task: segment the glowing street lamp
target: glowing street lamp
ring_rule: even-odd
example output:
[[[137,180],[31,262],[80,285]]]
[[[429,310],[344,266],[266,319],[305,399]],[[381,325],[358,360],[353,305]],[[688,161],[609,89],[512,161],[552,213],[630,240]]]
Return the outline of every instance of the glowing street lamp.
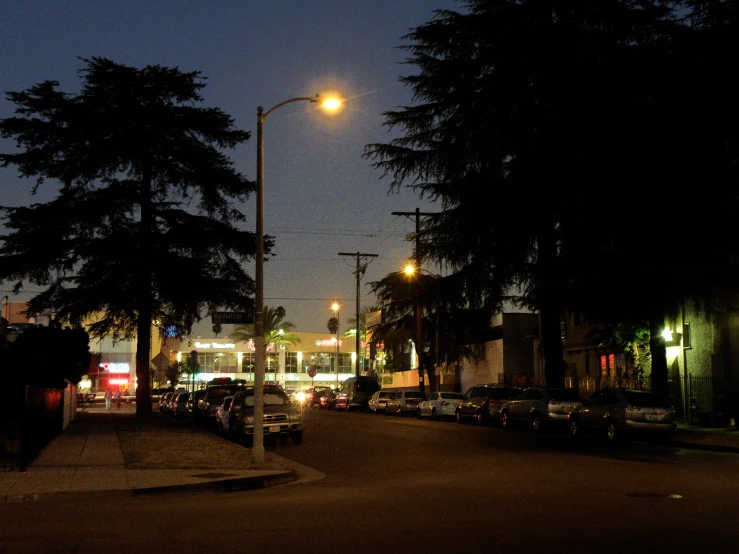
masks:
[[[329,112],[338,110],[342,105],[342,101],[334,96],[322,99],[317,95],[313,97],[298,97],[289,99],[277,104],[265,112],[262,106],[257,107],[257,168],[256,191],[256,241],[257,245],[255,277],[255,338],[254,397],[254,426],[252,454],[252,462],[255,466],[264,464],[263,424],[264,418],[264,384],[265,348],[263,315],[264,305],[264,125],[268,116],[277,109],[286,104],[301,101],[306,101],[318,104],[325,110]]]
[[[418,358],[419,384],[420,392],[425,394],[425,386],[423,373],[423,369],[422,322],[422,307],[420,293],[417,297],[415,311],[416,309],[416,334],[417,338],[416,351]],[[404,272],[409,278],[417,272],[420,273],[424,272],[430,276],[438,279],[440,276],[432,273],[420,267],[416,267],[411,264],[407,264],[404,269]],[[437,345],[436,364],[438,367],[438,310],[437,313]],[[429,379],[431,379],[431,373],[429,370]]]

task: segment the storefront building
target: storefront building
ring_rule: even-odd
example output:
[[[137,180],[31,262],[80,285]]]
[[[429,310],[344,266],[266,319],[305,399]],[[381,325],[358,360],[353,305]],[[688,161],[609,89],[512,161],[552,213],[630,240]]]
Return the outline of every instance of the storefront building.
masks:
[[[357,357],[354,338],[340,337],[337,349],[337,337],[328,334],[295,332],[296,336],[300,339],[299,343],[280,346],[273,344],[268,344],[265,360],[265,382],[281,384],[286,389],[303,390],[312,386],[337,386],[346,379],[354,376]],[[189,375],[183,374],[179,383],[187,387],[194,384],[196,388],[213,379],[227,377],[244,380],[248,383],[254,383],[254,372],[255,354],[254,341],[238,342],[228,339],[209,338],[187,339],[167,338],[162,349],[168,351],[170,361],[187,362],[195,351],[199,368],[192,384]],[[369,347],[361,340],[360,345],[359,370],[361,376],[369,373]]]
[[[337,386],[343,381],[355,375],[357,358],[355,337],[339,337],[337,346],[337,336],[327,333],[313,333],[293,332],[300,342],[282,346],[268,344],[265,362],[265,381],[277,383],[287,389],[302,390],[314,385]],[[211,338],[203,337],[179,339],[172,336],[162,338],[162,329],[152,325],[149,354],[150,366],[150,386],[154,389],[169,386],[166,375],[167,366],[174,361],[186,362],[193,352],[197,352],[199,371],[193,376],[182,374],[179,385],[200,387],[216,377],[228,377],[254,383],[254,341],[237,342],[227,338]],[[109,388],[133,395],[136,389],[136,339],[114,341],[108,337],[99,339],[90,337],[89,349],[92,354],[89,370],[78,386],[81,391],[103,391]],[[17,326],[48,325],[51,312],[31,320],[22,313],[28,308],[25,302],[6,302],[1,305],[8,322]],[[360,340],[359,375],[381,372],[384,355],[381,347],[370,364],[369,345]]]

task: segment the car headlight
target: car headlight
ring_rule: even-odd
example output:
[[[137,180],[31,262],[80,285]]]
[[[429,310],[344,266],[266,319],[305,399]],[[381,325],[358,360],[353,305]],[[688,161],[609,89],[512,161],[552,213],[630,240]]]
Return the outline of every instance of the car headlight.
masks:
[[[245,425],[253,425],[254,421],[254,417],[252,416],[245,416],[243,419],[243,421]]]
[[[295,412],[291,414],[290,418],[291,422],[299,422],[302,420],[302,416],[300,412]]]

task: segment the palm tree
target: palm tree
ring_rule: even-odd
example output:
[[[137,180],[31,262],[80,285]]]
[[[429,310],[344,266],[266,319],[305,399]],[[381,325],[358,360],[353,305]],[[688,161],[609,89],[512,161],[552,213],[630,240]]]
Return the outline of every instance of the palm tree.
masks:
[[[339,322],[338,318],[334,317],[332,317],[328,320],[327,324],[327,328],[331,334],[335,334],[338,332],[339,326]]]
[[[382,308],[378,305],[364,306],[360,312],[360,325],[359,323],[360,340],[365,340],[366,336],[366,315],[378,311]],[[350,328],[344,333],[344,336],[353,336],[357,331],[356,318],[351,318],[346,321]]]
[[[263,316],[263,325],[265,345],[273,344],[278,347],[295,344],[300,342],[300,338],[293,332],[295,325],[291,322],[283,320],[287,313],[281,305],[274,309],[265,305]],[[233,340],[246,342],[254,338],[255,334],[254,324],[245,324],[241,325],[236,325],[230,336]]]

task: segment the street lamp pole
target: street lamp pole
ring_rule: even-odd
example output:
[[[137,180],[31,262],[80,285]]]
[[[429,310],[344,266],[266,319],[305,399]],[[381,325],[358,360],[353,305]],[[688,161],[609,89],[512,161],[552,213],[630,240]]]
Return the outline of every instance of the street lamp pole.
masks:
[[[336,330],[336,361],[335,365],[336,379],[336,387],[338,390],[339,384],[339,357],[340,353],[339,346],[340,346],[339,341],[340,317],[340,307],[337,303],[333,303],[332,309],[336,312],[337,323]]]
[[[267,118],[270,114],[283,105],[294,102],[304,101],[319,103],[319,94],[314,97],[298,97],[289,99],[277,104],[265,112],[262,106],[257,107],[257,134],[256,233],[255,306],[255,338],[254,399],[254,414],[252,456],[252,465],[264,465],[264,442],[263,437],[265,354],[264,325],[263,317],[264,303],[264,125]],[[338,101],[329,99],[323,104],[330,108],[338,107]]]
[[[414,273],[418,273],[416,280],[416,291],[417,297],[415,307],[416,331],[417,340],[416,351],[419,358],[418,364],[419,378],[419,386],[420,392],[425,394],[425,386],[423,374],[423,365],[422,358],[423,354],[422,337],[422,315],[423,307],[420,293],[418,280],[421,273],[425,271],[429,275],[435,278],[440,277],[420,267],[420,264],[416,261],[417,266],[407,265],[404,271],[410,278]],[[438,311],[436,314],[436,358],[435,362],[438,367]],[[429,384],[431,384],[431,368],[428,368],[429,378]]]

